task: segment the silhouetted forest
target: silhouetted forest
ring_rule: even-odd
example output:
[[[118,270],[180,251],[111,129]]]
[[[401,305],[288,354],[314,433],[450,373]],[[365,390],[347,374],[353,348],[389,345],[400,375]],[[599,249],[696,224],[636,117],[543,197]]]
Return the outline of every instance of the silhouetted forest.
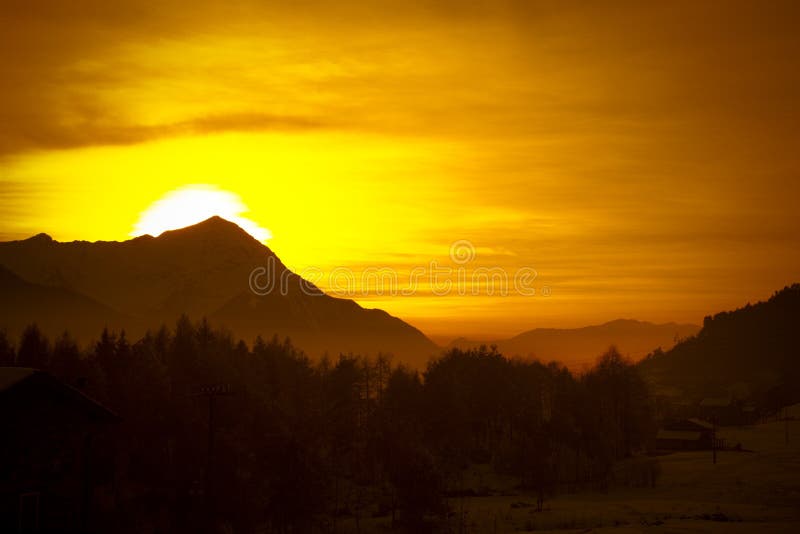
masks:
[[[358,525],[362,517],[387,516],[395,527],[416,532],[440,528],[453,518],[453,499],[483,491],[462,481],[465,467],[478,464],[489,465],[498,476],[509,476],[539,496],[539,505],[556,493],[585,489],[604,490],[611,479],[613,462],[645,450],[655,431],[647,388],[636,367],[611,348],[592,369],[578,377],[559,365],[507,359],[493,348],[453,349],[430,362],[422,374],[394,364],[389,356],[342,355],[313,362],[287,340],[259,338],[250,346],[204,320],[195,324],[183,315],[172,328],[164,327],[137,340],[105,330],[93,344],[83,349],[67,334],[49,341],[36,326],[27,327],[13,347],[5,335],[0,336],[0,359],[3,365],[43,369],[105,405],[121,417],[101,440],[95,477],[106,488],[107,498],[91,520],[99,531],[207,532],[209,525],[228,525],[234,532],[334,532],[343,520]],[[654,465],[643,461],[643,480],[653,484],[657,474]]]

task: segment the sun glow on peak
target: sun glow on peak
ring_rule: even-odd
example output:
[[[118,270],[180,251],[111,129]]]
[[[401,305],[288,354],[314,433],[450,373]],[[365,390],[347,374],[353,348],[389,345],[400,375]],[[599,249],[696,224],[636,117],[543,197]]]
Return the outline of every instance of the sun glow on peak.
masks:
[[[177,229],[196,224],[214,216],[218,216],[236,224],[260,242],[265,242],[272,237],[271,232],[252,220],[241,215],[250,211],[238,195],[212,185],[192,184],[170,191],[143,211],[131,234],[134,237],[148,234],[157,236],[166,231]]]

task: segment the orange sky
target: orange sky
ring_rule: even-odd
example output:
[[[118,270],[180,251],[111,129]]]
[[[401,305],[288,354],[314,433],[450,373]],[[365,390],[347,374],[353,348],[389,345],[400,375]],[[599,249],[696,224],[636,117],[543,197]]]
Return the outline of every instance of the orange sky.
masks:
[[[795,2],[625,2],[441,1],[410,3],[397,1],[214,2],[73,0],[61,2],[4,0],[0,14],[0,239],[17,239],[44,231],[61,240],[127,239],[149,206],[174,190],[197,184],[238,195],[246,218],[273,234],[267,243],[295,270],[388,267],[403,276],[433,260],[446,265],[450,243],[463,238],[477,247],[469,268],[535,269],[537,296],[432,295],[427,285],[411,296],[361,296],[361,304],[385,308],[434,335],[501,336],[540,326],[575,326],[622,317],[699,323],[706,314],[762,298],[798,278],[800,263],[800,142],[799,8]]]

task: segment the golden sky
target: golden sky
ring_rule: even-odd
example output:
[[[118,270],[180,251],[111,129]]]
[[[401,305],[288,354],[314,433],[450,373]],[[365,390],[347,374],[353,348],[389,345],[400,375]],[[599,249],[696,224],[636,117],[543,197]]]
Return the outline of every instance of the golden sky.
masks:
[[[537,270],[537,296],[433,295],[425,286],[413,296],[360,296],[361,304],[388,309],[434,336],[502,336],[539,326],[575,326],[623,317],[660,321],[700,322],[704,315],[762,298],[800,277],[800,68],[800,9],[795,1],[717,2],[353,1],[61,1],[3,0],[0,4],[0,240],[19,239],[44,231],[59,239],[122,240],[133,234],[143,211],[172,191],[195,184],[235,194],[247,210],[240,215],[272,233],[267,244],[295,270],[388,267],[405,276],[415,267],[447,262],[451,242],[468,239],[477,249],[469,269],[498,266],[512,274],[524,266]]]

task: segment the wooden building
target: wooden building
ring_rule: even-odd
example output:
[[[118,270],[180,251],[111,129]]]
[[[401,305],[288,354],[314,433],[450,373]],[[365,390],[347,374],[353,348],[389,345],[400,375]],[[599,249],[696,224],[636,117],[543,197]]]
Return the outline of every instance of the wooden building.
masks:
[[[44,372],[28,368],[0,367],[0,417],[3,427],[0,443],[0,533],[54,532],[92,532],[98,491],[101,486],[109,486],[113,478],[113,462],[108,448],[101,443],[108,425],[116,421],[117,416],[82,393]]]
[[[671,450],[675,451],[696,450],[710,450],[715,439],[715,433],[713,425],[704,421],[697,419],[680,419],[665,424],[658,432],[656,440],[656,448],[660,450]],[[718,448],[722,448],[721,440],[717,439],[716,444]]]

